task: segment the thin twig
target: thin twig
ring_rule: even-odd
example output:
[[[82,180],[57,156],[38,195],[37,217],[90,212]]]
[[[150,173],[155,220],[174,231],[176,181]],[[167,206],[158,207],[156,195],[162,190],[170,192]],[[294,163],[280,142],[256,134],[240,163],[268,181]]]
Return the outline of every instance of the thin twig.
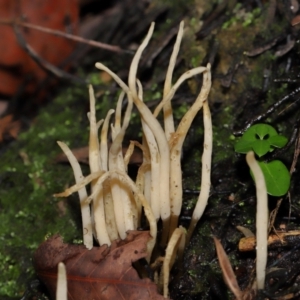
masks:
[[[28,44],[27,43],[18,26],[17,28],[16,24],[13,28],[18,42],[22,49],[27,52],[30,57],[45,71],[48,73],[52,74],[58,78],[64,79],[71,80],[78,83],[86,84],[86,81],[81,79],[66,72],[58,68],[52,64],[48,62],[39,56],[33,48]]]
[[[127,51],[122,49],[119,46],[111,45],[104,43],[92,40],[89,40],[72,34],[66,33],[65,32],[36,25],[27,22],[23,22],[18,20],[8,19],[4,19],[0,18],[0,24],[13,26],[17,25],[19,26],[33,29],[50,34],[61,37],[81,43],[96,47],[110,51],[119,53],[123,52]]]
[[[233,133],[235,136],[239,136],[243,134],[248,128],[254,124],[254,123],[266,118],[267,117],[277,109],[280,105],[288,100],[292,97],[296,95],[300,92],[300,88],[298,87],[290,93],[269,107],[266,112],[255,117],[246,123],[246,125],[240,130]],[[299,99],[295,100],[298,101],[298,100]]]

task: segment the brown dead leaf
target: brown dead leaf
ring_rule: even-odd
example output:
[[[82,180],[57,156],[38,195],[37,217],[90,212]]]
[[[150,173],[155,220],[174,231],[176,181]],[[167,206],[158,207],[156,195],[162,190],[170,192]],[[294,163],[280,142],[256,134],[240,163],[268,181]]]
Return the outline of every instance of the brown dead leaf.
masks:
[[[60,236],[57,235],[49,239],[40,245],[34,256],[34,265],[39,277],[44,283],[48,289],[52,299],[55,299],[56,284],[57,276],[57,266],[59,262],[64,262],[67,271],[68,291],[68,299],[73,300],[110,300],[114,299],[133,300],[145,300],[149,299],[156,300],[164,300],[163,296],[158,294],[156,284],[149,279],[140,279],[136,270],[132,267],[132,263],[142,258],[146,257],[146,244],[150,237],[149,232],[139,231],[130,231],[126,239],[113,242],[110,248],[106,246],[98,247],[94,247],[90,250],[86,249],[83,245],[76,245],[64,244]]]
[[[21,127],[21,125],[20,121],[14,121],[13,119],[13,115],[10,114],[2,118],[0,118],[0,142],[2,142],[6,137],[11,138],[17,138],[19,132]]]
[[[294,17],[291,21],[291,25],[294,26],[298,25],[300,22],[300,15],[298,15]]]
[[[22,85],[26,93],[35,93],[38,84],[42,82],[47,76],[47,72],[42,69],[24,50],[20,45],[19,41],[15,35],[14,26],[8,26],[4,21],[11,20],[15,25],[14,21],[25,20],[29,23],[55,30],[59,30],[65,32],[69,30],[77,32],[78,13],[79,9],[77,0],[24,0],[20,1],[16,0],[0,0],[0,40],[1,44],[0,51],[0,90],[2,95],[13,96]],[[74,49],[74,43],[66,39],[35,30],[21,28],[21,31],[27,44],[42,58],[49,63],[57,66],[61,65]]]
[[[229,288],[235,296],[237,300],[242,300],[242,296],[243,294],[239,287],[233,270],[231,264],[225,251],[222,245],[218,239],[214,237],[213,236],[214,240],[216,249],[219,262],[223,274],[224,280]]]

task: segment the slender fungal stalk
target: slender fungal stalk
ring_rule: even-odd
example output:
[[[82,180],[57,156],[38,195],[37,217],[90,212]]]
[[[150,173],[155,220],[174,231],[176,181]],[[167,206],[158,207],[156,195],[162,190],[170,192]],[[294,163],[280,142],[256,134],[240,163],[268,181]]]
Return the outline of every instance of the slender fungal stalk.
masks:
[[[79,183],[72,186],[66,189],[64,192],[58,193],[53,194],[54,197],[67,197],[74,193],[74,192],[78,192],[82,187],[84,187],[89,184],[94,180],[98,178],[104,174],[106,172],[100,171],[95,173],[90,174],[82,179]]]
[[[97,195],[92,204],[93,209],[93,213],[92,217],[94,218],[95,225],[95,229],[98,241],[101,246],[105,244],[109,246],[111,245],[111,241],[106,227],[105,213],[103,197],[103,190],[102,188],[102,192],[98,194]]]
[[[175,94],[177,90],[183,82],[192,77],[198,74],[200,74],[207,70],[207,68],[205,67],[198,67],[187,71],[180,76],[180,77],[173,86],[170,91],[167,95],[168,96],[164,97],[157,107],[155,109],[153,113],[154,117],[157,117],[159,113],[166,103],[172,99]]]
[[[109,180],[103,182],[103,191],[104,199],[105,219],[108,235],[111,241],[113,241],[120,238],[118,231],[117,225],[114,212],[114,207],[110,186],[110,179],[107,179]]]
[[[126,231],[134,229],[134,219],[138,220],[137,219],[136,211],[132,208],[132,204],[133,198],[132,191],[126,186],[124,186],[117,175],[112,176],[110,181],[116,219],[119,234],[122,239],[126,239]],[[121,106],[123,98],[119,98],[116,114],[116,121],[114,126],[116,135],[110,148],[109,155],[109,171],[119,170],[125,172],[126,172],[126,168],[122,152],[122,144],[125,132],[129,124],[132,109],[133,105],[132,98],[128,95],[128,103],[123,122],[122,126],[120,129],[121,111]],[[123,218],[122,222],[118,221],[118,217]],[[124,213],[120,214],[121,209]]]
[[[150,186],[150,195],[149,202],[152,209],[154,215],[157,221],[159,220],[161,213],[160,200],[161,202],[160,193],[160,188],[156,188],[160,186],[160,171],[161,157],[157,143],[154,135],[152,131],[142,117],[141,122],[144,136],[146,140],[149,152],[150,152],[151,173]],[[141,101],[143,101],[143,91],[142,86],[139,80],[137,80],[138,90],[138,96]]]
[[[161,215],[161,211],[160,202],[161,201],[160,192],[161,190],[158,188],[160,185],[161,158],[156,140],[154,135],[148,125],[142,120],[142,124],[143,132],[145,136],[150,153],[151,172],[150,193],[150,199],[149,199],[152,210],[157,221],[158,221]],[[164,185],[168,185],[167,181]]]
[[[128,169],[128,165],[130,161],[130,159],[134,151],[135,146],[136,145],[132,142],[131,141],[128,147],[124,156],[124,163],[126,171],[127,173]]]
[[[138,96],[136,85],[136,78],[138,63],[140,59],[142,53],[145,48],[148,44],[151,37],[153,33],[154,27],[154,23],[152,23],[146,37],[142,43],[139,47],[132,61],[130,68],[128,82],[129,88],[133,98],[133,100],[142,117],[145,122],[149,127],[154,135],[158,146],[160,157],[160,215],[163,222],[162,245],[166,244],[168,237],[169,230],[170,208],[169,184],[170,164],[170,159],[169,146],[164,132],[161,126],[157,120],[153,115],[149,109]]]
[[[176,257],[176,253],[179,245],[181,244],[181,252],[183,247],[184,249],[185,243],[185,238],[186,230],[181,226],[178,228],[176,228],[171,237],[168,243],[165,253],[165,257],[163,263],[162,271],[163,287],[163,295],[166,299],[167,298],[169,293],[168,290],[170,271],[174,263]],[[182,239],[183,243],[180,243]]]
[[[104,204],[105,220],[107,232],[111,242],[112,241],[118,239],[119,237],[114,211],[114,206],[112,197],[111,192],[110,183],[110,179],[106,180],[108,181],[103,182],[103,192],[98,195],[103,198]],[[101,167],[103,171],[108,171],[108,143],[107,139],[109,126],[110,117],[115,112],[111,108],[108,112],[104,121],[101,132],[100,145],[100,155]],[[125,95],[121,92],[119,99]]]
[[[89,204],[87,204],[85,200],[87,199],[88,195],[85,187],[82,187],[78,192],[80,203],[82,219],[83,241],[84,245],[90,250],[93,246],[93,241],[92,226],[90,209]],[[73,171],[76,183],[78,184],[84,177],[79,163],[74,155],[66,144],[62,142],[58,141],[57,143],[65,154],[68,159]]]
[[[125,199],[126,203],[123,200],[123,193],[122,191],[123,187],[117,175],[115,174],[109,179],[110,183],[110,189],[112,197],[113,203],[114,212],[118,233],[121,239],[126,239],[126,231],[125,218],[126,220],[125,213],[125,205],[129,205],[127,204],[128,198]],[[120,150],[118,140],[115,139],[114,143],[114,147],[111,146],[109,153],[109,170],[112,171],[118,170],[121,167],[123,171],[122,165],[122,157],[120,157],[121,148]]]
[[[175,67],[176,61],[179,51],[181,42],[183,35],[184,21],[181,21],[175,44],[173,48],[173,50],[172,54],[170,58],[168,69],[166,75],[165,84],[164,82],[163,98],[165,98],[168,94],[169,93],[172,86],[172,80],[173,72]],[[172,108],[171,103],[171,99],[163,105],[164,119],[164,127],[167,140],[169,141],[171,137],[171,135],[175,130]]]
[[[58,263],[57,279],[56,296],[56,300],[67,300],[67,279],[66,270],[65,266],[63,262]]]
[[[144,173],[144,182],[143,187],[144,195],[150,205],[151,205],[151,184],[152,176],[150,158],[150,154],[148,144],[147,144],[145,136],[143,136],[143,140],[142,145],[144,150],[143,151],[143,164],[147,164],[150,165],[150,166],[149,170]]]
[[[112,108],[111,110],[109,110],[104,121],[101,132],[100,145],[100,157],[101,169],[104,171],[108,171],[108,145],[107,136],[109,127],[109,123],[111,115],[115,112],[114,111]]]
[[[211,175],[211,161],[212,155],[213,139],[212,124],[211,115],[207,98],[209,92],[211,79],[210,66],[209,63],[207,67],[208,72],[204,76],[203,80],[208,82],[203,84],[207,85],[206,96],[200,95],[203,96],[203,113],[204,135],[204,140],[202,160],[201,190],[198,199],[196,206],[193,213],[191,222],[188,230],[187,237],[187,243],[189,243],[191,236],[198,221],[201,217],[204,211],[208,201],[211,183],[210,179]]]
[[[89,149],[89,164],[91,172],[91,173],[98,172],[100,169],[100,149],[98,135],[98,129],[96,117],[95,104],[95,98],[93,89],[92,85],[89,85],[90,108],[89,118],[90,124],[90,128]]]
[[[145,177],[148,172],[151,172],[151,166],[149,163],[145,163],[145,161],[139,168],[136,180],[136,185],[140,193],[142,193],[150,206],[151,206],[148,199],[147,200],[145,189]],[[137,204],[138,222],[138,226],[137,228],[141,226],[142,207],[136,200]],[[148,179],[151,180],[151,179],[152,178]]]
[[[89,86],[90,106],[90,112],[89,116],[90,124],[89,154],[89,164],[91,173],[95,173],[101,171],[100,148],[98,134],[98,127],[96,117],[95,102],[95,98],[93,88],[90,84]],[[110,246],[111,242],[106,228],[104,203],[103,198],[103,193],[97,195],[99,196],[95,199],[91,205],[92,213],[92,219],[94,220],[95,224],[96,237],[100,245],[108,244],[106,245]],[[94,190],[95,181],[91,181],[91,190]]]
[[[246,156],[246,160],[253,174],[256,187],[257,206],[256,219],[256,278],[258,291],[264,289],[265,281],[266,270],[267,260],[267,251],[268,229],[269,214],[268,211],[268,199],[266,185],[264,176],[262,171],[258,163],[255,158],[254,151],[249,151]]]
[[[171,210],[170,235],[177,227],[179,214],[180,214],[182,203],[182,182],[181,159],[182,147],[187,134],[192,122],[199,111],[202,107],[204,102],[207,100],[208,94],[210,90],[211,84],[210,67],[208,64],[206,72],[204,70],[203,80],[203,84],[200,92],[195,102],[194,103],[183,117],[176,131],[172,136],[169,142],[171,150],[170,159],[171,157],[170,174],[170,188]]]
[[[116,109],[115,120],[114,127],[117,131],[117,134],[121,129],[121,121],[122,105],[125,94],[125,93],[126,92],[122,91],[119,96],[117,103]]]
[[[136,185],[139,191],[144,194],[145,198],[151,207],[151,172],[150,156],[149,149],[143,145],[135,141],[131,141],[134,145],[141,149],[143,153],[143,161],[140,167],[139,167],[136,179]],[[141,225],[142,207],[137,202],[138,216],[138,227],[142,226]]]

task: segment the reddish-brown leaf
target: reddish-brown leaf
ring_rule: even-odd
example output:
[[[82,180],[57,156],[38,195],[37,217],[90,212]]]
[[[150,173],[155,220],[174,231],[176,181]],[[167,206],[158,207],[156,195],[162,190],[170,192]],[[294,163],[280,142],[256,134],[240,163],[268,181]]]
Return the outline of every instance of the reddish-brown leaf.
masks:
[[[156,285],[149,279],[140,279],[136,271],[132,266],[132,263],[146,256],[146,244],[150,237],[149,232],[137,231],[131,231],[125,240],[114,241],[110,248],[106,246],[99,247],[95,247],[90,250],[81,245],[76,245],[64,244],[59,236],[55,236],[42,243],[34,255],[34,265],[39,277],[46,285],[52,298],[55,299],[56,284],[57,276],[57,266],[59,262],[64,262],[66,266],[68,286],[68,300],[110,300],[114,299],[133,300],[145,300],[149,299],[156,300],[164,300],[163,296],[158,294]]]
[[[66,32],[69,29],[76,32],[78,17],[78,0],[0,0],[0,20],[23,21],[37,25]],[[0,51],[0,93],[7,95],[13,95],[22,84],[26,83],[25,91],[30,93],[34,91],[39,83],[46,78],[46,72],[40,68],[28,54],[21,48],[11,25],[5,25],[0,23],[0,40],[1,44]],[[66,39],[35,30],[21,28],[21,31],[27,44],[34,49],[41,58],[54,65],[59,66],[70,54],[74,48],[74,43]]]

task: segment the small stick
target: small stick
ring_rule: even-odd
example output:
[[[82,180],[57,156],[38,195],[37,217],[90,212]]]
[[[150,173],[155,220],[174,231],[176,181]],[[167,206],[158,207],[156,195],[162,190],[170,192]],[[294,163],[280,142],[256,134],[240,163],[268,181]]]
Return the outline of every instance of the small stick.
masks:
[[[79,36],[78,36],[61,31],[44,27],[37,25],[32,24],[27,22],[23,22],[18,20],[8,19],[4,19],[0,18],[0,24],[14,26],[16,25],[37,30],[43,32],[71,40],[99,48],[118,53],[125,52],[125,50],[121,49],[119,46],[111,45],[104,43],[86,39]]]
[[[239,136],[243,134],[247,129],[255,123],[263,119],[264,119],[276,110],[280,105],[288,100],[292,97],[296,95],[300,92],[300,87],[298,87],[290,93],[269,107],[265,113],[259,115],[247,122],[245,126],[241,130],[234,132],[235,137],[236,136]]]
[[[15,26],[14,27],[14,31],[18,42],[21,48],[39,65],[44,71],[57,77],[58,78],[64,79],[72,81],[79,83],[86,84],[86,81],[70,74],[60,69],[54,65],[48,62],[38,55],[36,51],[28,44],[27,43],[24,37],[19,29],[19,27]]]

